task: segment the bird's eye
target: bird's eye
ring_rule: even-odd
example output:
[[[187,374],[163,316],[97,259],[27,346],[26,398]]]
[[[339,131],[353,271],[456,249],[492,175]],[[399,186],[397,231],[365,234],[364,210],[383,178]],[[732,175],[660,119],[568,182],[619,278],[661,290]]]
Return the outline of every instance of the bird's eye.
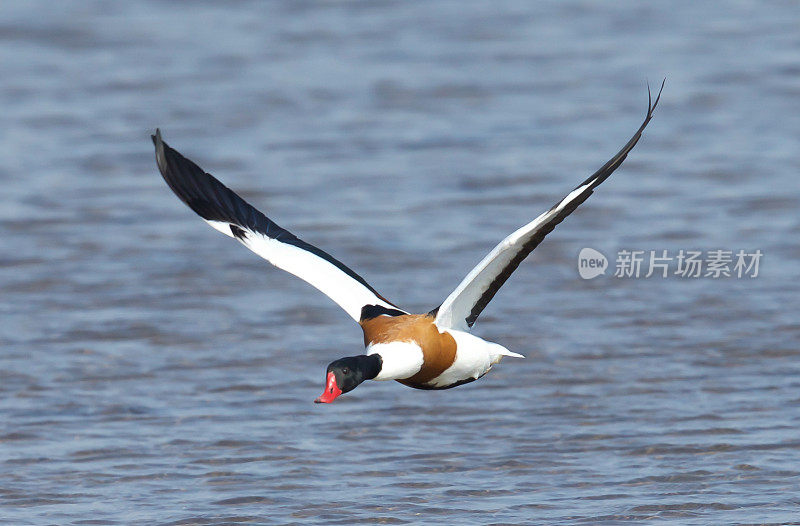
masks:
[[[349,369],[347,368],[343,368],[342,373],[346,375],[349,374]]]

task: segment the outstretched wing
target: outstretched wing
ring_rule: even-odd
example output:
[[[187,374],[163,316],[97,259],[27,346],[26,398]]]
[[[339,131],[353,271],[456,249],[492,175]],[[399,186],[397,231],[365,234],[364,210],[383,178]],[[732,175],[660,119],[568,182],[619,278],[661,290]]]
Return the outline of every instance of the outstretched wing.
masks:
[[[593,190],[610,176],[622,163],[641,137],[643,131],[651,119],[664,86],[664,81],[654,103],[648,86],[648,110],[643,123],[626,145],[610,160],[553,207],[503,240],[468,274],[437,310],[433,311],[436,315],[435,323],[441,328],[455,328],[465,330],[473,325],[479,315],[518,266],[541,242],[552,230],[592,194]]]
[[[155,147],[157,164],[164,179],[176,195],[211,226],[217,230],[240,241],[248,248],[274,265],[304,280],[328,296],[358,322],[361,318],[362,308],[375,305],[398,312],[396,307],[378,293],[360,276],[341,262],[322,250],[301,240],[272,221],[211,175],[162,141],[160,131],[156,129],[156,134],[152,137]]]

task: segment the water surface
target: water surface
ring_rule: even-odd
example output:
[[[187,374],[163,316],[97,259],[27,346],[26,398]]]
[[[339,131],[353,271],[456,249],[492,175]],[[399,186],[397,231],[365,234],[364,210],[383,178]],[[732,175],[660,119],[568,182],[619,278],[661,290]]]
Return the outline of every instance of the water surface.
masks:
[[[5,2],[0,10],[0,153],[0,505],[7,524],[421,524],[609,524],[671,520],[681,524],[790,523],[797,520],[800,484],[798,302],[800,127],[800,13],[792,2],[690,3],[499,2],[197,3],[165,2]],[[624,166],[526,261],[485,311],[474,331],[529,357],[505,361],[479,382],[444,392],[418,392],[394,383],[368,383],[329,406],[315,405],[329,360],[361,352],[361,332],[341,310],[305,284],[280,272],[203,224],[171,194],[156,172],[149,135],[159,125],[166,139],[290,230],[334,253],[402,307],[420,311],[435,307],[497,240],[546,209],[617,151],[639,124],[646,106],[645,79],[669,78],[656,118]],[[587,245],[611,255],[622,249],[762,250],[764,258],[756,279],[579,279],[575,257]]]

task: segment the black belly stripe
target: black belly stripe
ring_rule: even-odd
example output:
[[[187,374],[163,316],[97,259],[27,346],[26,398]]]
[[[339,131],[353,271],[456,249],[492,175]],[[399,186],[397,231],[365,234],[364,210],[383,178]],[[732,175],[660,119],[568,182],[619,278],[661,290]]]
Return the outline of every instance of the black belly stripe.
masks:
[[[474,381],[486,374],[485,373],[477,378],[472,377],[462,380],[456,382],[445,386],[435,386],[427,384],[413,383],[408,383],[402,380],[396,380],[403,384],[416,389],[425,390],[444,390],[454,388]]]

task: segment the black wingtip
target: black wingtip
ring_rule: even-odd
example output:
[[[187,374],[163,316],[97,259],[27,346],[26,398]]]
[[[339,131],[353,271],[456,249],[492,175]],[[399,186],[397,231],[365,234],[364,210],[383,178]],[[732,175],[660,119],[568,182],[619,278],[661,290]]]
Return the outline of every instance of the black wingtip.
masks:
[[[666,81],[666,77],[664,77],[657,96],[652,108],[653,111],[657,105],[659,101],[665,85]]]
[[[158,127],[155,134],[150,136],[155,146],[156,160],[158,166],[163,175],[165,175],[165,171],[167,166],[165,152],[165,146],[161,136],[160,130]]]
[[[648,105],[647,118],[651,118],[658,104],[666,82],[666,77],[664,77],[654,102],[652,100],[652,96],[650,87],[649,82],[647,82],[648,96]]]

